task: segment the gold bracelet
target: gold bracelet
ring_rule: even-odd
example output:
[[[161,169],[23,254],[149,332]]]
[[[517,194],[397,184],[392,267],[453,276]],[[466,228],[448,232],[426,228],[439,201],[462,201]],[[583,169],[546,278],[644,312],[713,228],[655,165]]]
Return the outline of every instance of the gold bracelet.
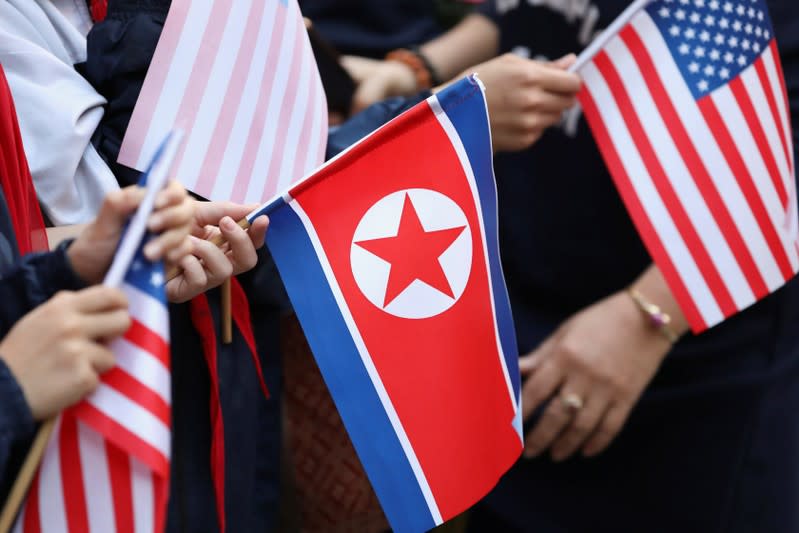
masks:
[[[672,320],[670,315],[664,311],[657,305],[649,301],[637,290],[632,288],[628,288],[627,292],[637,306],[647,317],[651,325],[656,329],[672,344],[676,343],[680,336],[670,328],[670,324]]]

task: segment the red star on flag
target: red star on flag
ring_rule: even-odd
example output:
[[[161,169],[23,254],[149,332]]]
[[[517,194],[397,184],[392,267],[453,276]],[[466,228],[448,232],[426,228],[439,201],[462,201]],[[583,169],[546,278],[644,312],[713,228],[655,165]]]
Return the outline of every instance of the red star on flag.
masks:
[[[415,280],[419,280],[454,299],[453,291],[440,263],[439,258],[463,232],[465,226],[439,230],[425,231],[410,198],[406,192],[397,236],[362,241],[354,243],[391,264],[383,306],[385,308]]]

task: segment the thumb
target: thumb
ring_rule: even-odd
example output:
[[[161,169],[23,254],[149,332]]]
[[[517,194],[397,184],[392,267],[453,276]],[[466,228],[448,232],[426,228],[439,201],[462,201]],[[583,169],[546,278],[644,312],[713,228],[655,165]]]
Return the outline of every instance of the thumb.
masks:
[[[550,63],[551,66],[559,69],[566,70],[570,68],[577,60],[577,55],[570,53],[560,58],[555,60]]]

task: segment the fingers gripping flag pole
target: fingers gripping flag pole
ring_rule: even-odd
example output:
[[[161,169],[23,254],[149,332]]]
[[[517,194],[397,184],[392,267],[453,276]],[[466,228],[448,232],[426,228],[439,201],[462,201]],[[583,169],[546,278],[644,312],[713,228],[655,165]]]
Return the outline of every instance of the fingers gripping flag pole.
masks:
[[[771,20],[765,0],[643,0],[634,3],[579,59],[573,69],[583,77],[584,86],[579,98],[589,124],[613,178],[643,240],[670,287],[695,332],[701,332],[777,290],[799,270],[799,219],[797,212],[794,152],[787,94]]]
[[[169,475],[171,400],[170,394],[169,327],[162,262],[150,263],[141,251],[149,237],[146,233],[146,221],[152,211],[157,192],[162,189],[181,139],[181,133],[169,135],[157,152],[142,179],[148,189],[144,200],[127,227],[104,284],[122,289],[129,301],[132,326],[122,337],[112,342],[110,347],[116,358],[116,367],[102,375],[100,385],[94,393],[43,426],[52,429],[52,436],[41,435],[46,442],[40,467],[33,478],[27,497],[14,527],[14,533],[101,533],[113,531],[161,532],[164,528]]]
[[[489,128],[482,86],[476,78],[462,80],[405,113],[349,149],[283,195],[248,217],[270,214],[268,243],[319,367],[360,458],[394,531],[426,531],[467,509],[485,495],[519,456],[522,449],[519,375],[514,330],[498,252],[497,209]]]

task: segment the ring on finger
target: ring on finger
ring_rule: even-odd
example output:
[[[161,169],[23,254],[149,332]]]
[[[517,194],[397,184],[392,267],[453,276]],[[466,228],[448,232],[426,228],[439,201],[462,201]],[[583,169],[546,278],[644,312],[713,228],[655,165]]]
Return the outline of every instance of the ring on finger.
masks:
[[[575,393],[565,393],[560,396],[560,401],[564,408],[565,408],[570,412],[574,414],[575,413],[582,409],[584,405],[584,401],[581,396]]]

